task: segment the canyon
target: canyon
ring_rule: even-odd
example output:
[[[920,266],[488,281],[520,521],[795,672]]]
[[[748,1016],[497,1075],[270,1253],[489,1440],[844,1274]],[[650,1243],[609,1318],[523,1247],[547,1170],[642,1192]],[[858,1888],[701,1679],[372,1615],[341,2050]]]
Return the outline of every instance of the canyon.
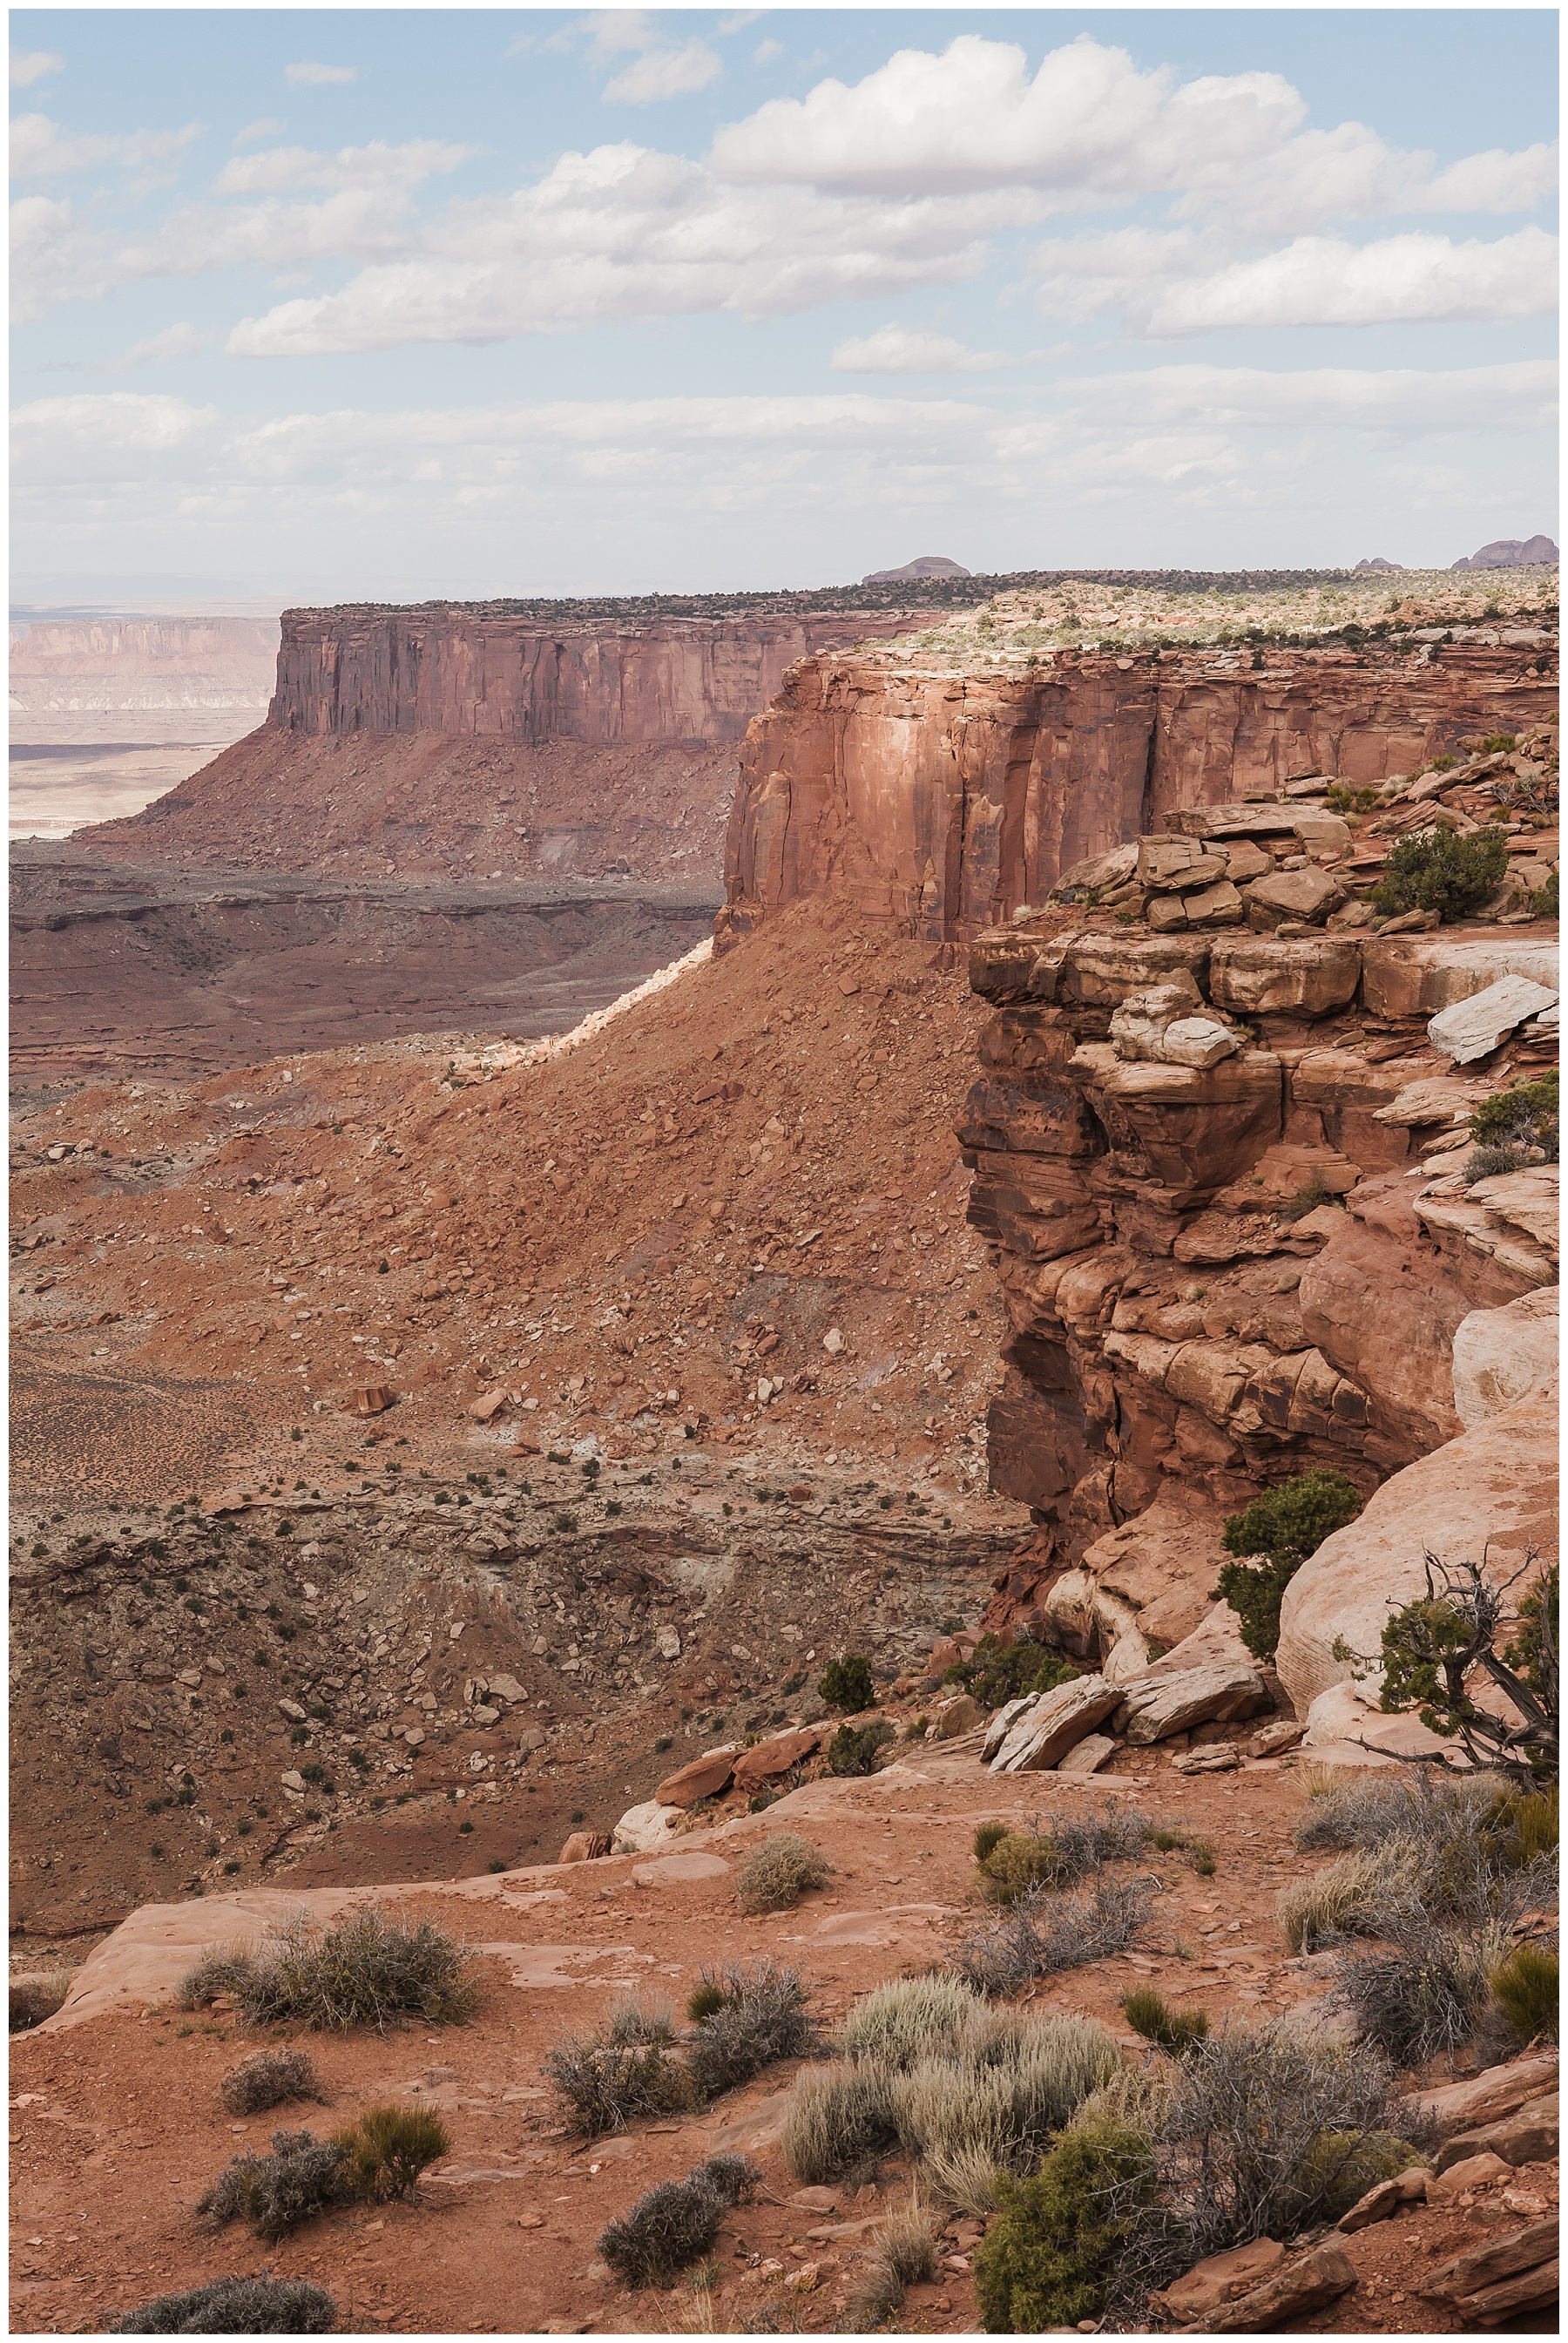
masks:
[[[202,1945],[354,1894],[481,1931],[482,2015],[436,2079],[460,2136],[447,2169],[463,2261],[425,2265],[405,2207],[385,2233],[400,2291],[354,2295],[364,2318],[427,2328],[452,2296],[517,2325],[512,2206],[553,2227],[528,2323],[616,2328],[647,2313],[591,2260],[598,2218],[709,2147],[776,2154],[785,2096],[762,2087],[720,2116],[626,2132],[580,2164],[531,2107],[540,2051],[632,1978],[788,1947],[829,2015],[899,1969],[942,1963],[970,1923],[970,1830],[1095,1792],[1212,1835],[1226,1900],[1180,1884],[1146,1952],[1069,1972],[1043,1990],[1116,2030],[1128,1985],[1191,1985],[1175,1923],[1244,1933],[1201,1982],[1215,2019],[1313,2018],[1327,1958],[1283,1961],[1274,1914],[1308,1766],[1374,1770],[1441,1750],[1352,1669],[1435,1552],[1538,1570],[1554,1533],[1555,1160],[1471,1176],[1470,1113],[1556,1064],[1555,608],[1530,580],[1500,622],[1412,606],[1395,625],[1251,643],[1030,641],[1034,588],[916,632],[737,653],[718,624],[592,635],[518,614],[289,614],[269,722],[179,792],[189,810],[115,825],[18,864],[15,920],[28,986],[102,1000],[140,952],[138,1004],[255,966],[272,921],[327,999],[314,1025],[272,993],[221,1062],[122,1024],[90,1035],[26,1002],[33,1061],[13,1130],[15,1713],[25,1756],[12,1836],[13,1965],[73,1964],[65,2008],[16,2055],[42,2105],[79,2112],[93,2059],[119,2107],[150,2086],[178,1966]],[[1136,1737],[1116,1706],[1172,1669],[1255,1667],[1215,1586],[1228,1514],[1314,1466],[1345,1475],[1364,1502],[1293,1579],[1255,1714]],[[980,1729],[941,1742],[942,1674],[989,1628],[1106,1680],[1092,1777],[988,1771]],[[1507,875],[1465,918],[1385,923],[1369,898],[1405,834],[1477,835],[1494,822]],[[1352,2238],[1337,2329],[1401,2328],[1402,2253],[1457,2249],[1439,2201]],[[770,1922],[737,1916],[730,1868],[776,1826],[804,1830],[848,1883]],[[861,1779],[827,1770],[819,1667],[841,1649],[865,1653],[890,1762]],[[586,888],[541,884],[542,809],[584,811],[590,771],[616,773]],[[724,2317],[777,2316],[767,2258],[804,2227],[779,2206],[735,2226]],[[724,1762],[694,1806],[673,1802],[691,1760],[776,1738],[794,1754],[766,1815]],[[719,891],[672,906],[675,814],[701,802],[702,855],[723,860],[712,948],[689,949]],[[54,2318],[56,2282],[116,2308],[106,2255],[73,2234],[23,2274]],[[175,2212],[136,2246],[140,2271],[188,2285],[218,2265]],[[843,2325],[854,2223],[823,2242],[821,2286],[784,2307],[806,2327]],[[911,2305],[931,2328],[973,2331],[966,2245]],[[343,2091],[411,2087],[407,2056],[347,2043],[333,2073]],[[30,2127],[27,2218],[59,2230],[67,2177]],[[176,2196],[228,2147],[202,2121],[158,2154]],[[233,2021],[216,2009],[192,2036],[181,2088],[206,2091]],[[733,673],[774,687],[759,710],[718,709]],[[308,2230],[283,2261],[334,2279]],[[379,950],[406,954],[391,976],[340,976]],[[422,983],[443,1028],[397,1022]],[[568,1024],[602,920],[612,939]]]

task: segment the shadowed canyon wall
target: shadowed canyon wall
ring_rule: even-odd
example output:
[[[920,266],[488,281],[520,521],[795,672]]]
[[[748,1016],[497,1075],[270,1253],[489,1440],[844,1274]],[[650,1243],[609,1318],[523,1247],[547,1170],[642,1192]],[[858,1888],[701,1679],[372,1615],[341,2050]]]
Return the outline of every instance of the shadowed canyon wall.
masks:
[[[1358,785],[1407,771],[1471,731],[1520,730],[1551,714],[1555,688],[1534,666],[1545,636],[1515,645],[1414,645],[1402,649],[1283,651],[1255,670],[1245,653],[1066,654],[1014,674],[950,674],[887,665],[888,655],[809,659],[790,672],[775,704],[749,729],[728,839],[720,945],[751,930],[772,910],[833,880],[849,885],[865,914],[897,920],[931,942],[956,940],[1041,897],[1070,865],[1151,829],[1181,807],[1272,794],[1292,777],[1318,771]]]

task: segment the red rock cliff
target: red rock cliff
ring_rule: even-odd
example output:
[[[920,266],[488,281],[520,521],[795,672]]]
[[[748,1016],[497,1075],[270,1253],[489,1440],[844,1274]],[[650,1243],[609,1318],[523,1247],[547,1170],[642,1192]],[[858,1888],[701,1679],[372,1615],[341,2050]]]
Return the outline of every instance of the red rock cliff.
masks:
[[[833,879],[849,883],[866,914],[897,920],[932,942],[960,939],[1047,893],[1062,869],[1152,828],[1178,808],[1270,793],[1293,775],[1319,771],[1358,785],[1407,771],[1470,731],[1520,730],[1551,713],[1555,688],[1535,667],[1536,649],[1496,644],[1280,652],[1260,671],[1241,653],[1187,651],[1116,657],[1067,653],[1012,674],[950,673],[888,664],[888,655],[814,657],[791,669],[775,703],[748,730],[728,840],[720,944],[750,931],[774,908]]]
[[[790,664],[836,643],[908,632],[924,622],[919,610],[638,619],[544,619],[457,607],[433,610],[351,608],[284,612],[276,689],[267,720],[274,728],[311,734],[425,732],[450,737],[487,736],[534,744],[558,739],[597,744],[739,741],[751,717],[773,699]]]

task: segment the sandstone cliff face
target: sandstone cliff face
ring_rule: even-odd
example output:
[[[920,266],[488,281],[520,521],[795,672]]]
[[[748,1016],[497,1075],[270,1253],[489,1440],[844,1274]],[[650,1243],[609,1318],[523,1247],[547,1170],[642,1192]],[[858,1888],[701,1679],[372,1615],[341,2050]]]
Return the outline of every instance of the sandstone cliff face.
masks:
[[[432,611],[352,608],[286,610],[269,724],[283,730],[316,734],[428,732],[452,738],[484,736],[527,743],[568,740],[598,744],[739,741],[754,714],[771,700],[791,663],[839,641],[898,635],[921,623],[915,610],[701,619],[543,620],[457,607]]]
[[[1070,865],[1165,824],[1178,810],[1230,798],[1270,797],[1293,776],[1319,772],[1361,786],[1416,767],[1470,731],[1523,730],[1552,715],[1553,690],[1524,649],[1462,645],[1391,651],[1285,651],[1259,671],[1240,653],[1190,651],[1119,657],[1062,653],[1031,671],[991,675],[890,667],[874,657],[817,657],[792,669],[777,700],[749,729],[726,848],[727,907],[719,920],[720,944],[749,931],[781,904],[835,878],[849,884],[861,909],[931,941],[960,940],[1044,895]]]

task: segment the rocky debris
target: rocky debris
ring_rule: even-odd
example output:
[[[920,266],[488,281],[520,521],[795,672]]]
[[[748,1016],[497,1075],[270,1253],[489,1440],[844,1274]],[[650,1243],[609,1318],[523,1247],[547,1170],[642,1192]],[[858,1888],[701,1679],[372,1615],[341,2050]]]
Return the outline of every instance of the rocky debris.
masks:
[[[1393,2216],[1407,2205],[1425,2201],[1428,2192],[1429,2174],[1424,2167],[1415,2167],[1375,2184],[1341,2217],[1336,2227],[1348,2235]]]
[[[1024,1698],[1009,1721],[1008,1728],[989,1762],[992,1773],[1047,1771],[1118,1707],[1121,1690],[1096,1674]]]
[[[1432,1045],[1459,1065],[1470,1064],[1493,1053],[1520,1025],[1557,1005],[1558,992],[1522,976],[1511,975],[1432,1017],[1426,1029]]]
[[[1553,2217],[1526,2225],[1503,2237],[1469,2250],[1432,2271],[1421,2290],[1423,2298],[1450,2304],[1463,2316],[1466,2325],[1498,2325],[1554,2301],[1558,2288],[1558,2223]]]
[[[1241,1752],[1234,1744],[1221,1743],[1210,1746],[1182,1752],[1172,1759],[1172,1770],[1183,1775],[1223,1772],[1238,1769],[1241,1763]]]
[[[1511,2113],[1496,2117],[1483,2126],[1452,2136],[1438,2152],[1435,2167],[1440,2176],[1460,2162],[1487,2155],[1498,2157],[1508,2167],[1547,2160],[1558,2155],[1559,2104],[1556,2089],[1529,2098]]]
[[[1150,2298],[1151,2305],[1177,2324],[1200,2322],[1209,2313],[1236,2300],[1274,2275],[1285,2262],[1285,2247],[1265,2237],[1204,2259]]]
[[[1271,1704],[1268,1690],[1253,1667],[1232,1664],[1197,1668],[1156,1677],[1146,1675],[1123,1684],[1113,1728],[1137,1745],[1151,1744],[1204,1723],[1233,1720],[1248,1716]]]
[[[1277,1756],[1299,1745],[1305,1735],[1306,1725],[1300,1721],[1281,1719],[1262,1728],[1250,1738],[1246,1745],[1246,1755],[1252,1759]]]
[[[1266,2332],[1282,2328],[1338,2299],[1358,2283],[1355,2268],[1340,2246],[1326,2242],[1283,2264],[1272,2275],[1229,2304],[1216,2305],[1201,2319],[1190,2322],[1181,2331],[1221,2333]]]

